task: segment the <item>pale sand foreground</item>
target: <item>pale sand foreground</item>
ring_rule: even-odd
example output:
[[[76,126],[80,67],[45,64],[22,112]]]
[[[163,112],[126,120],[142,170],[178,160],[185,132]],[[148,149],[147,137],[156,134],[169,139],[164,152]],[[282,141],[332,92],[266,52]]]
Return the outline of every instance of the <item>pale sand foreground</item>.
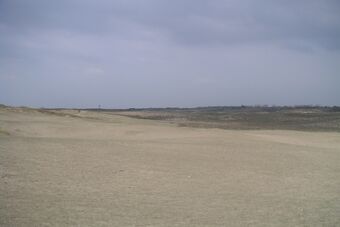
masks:
[[[155,121],[142,120],[102,113],[89,112],[73,113],[83,117],[74,117],[43,113],[33,110],[18,110],[2,108],[0,114],[0,226],[340,226],[340,133],[334,133],[283,131],[231,131],[215,129],[186,128]]]

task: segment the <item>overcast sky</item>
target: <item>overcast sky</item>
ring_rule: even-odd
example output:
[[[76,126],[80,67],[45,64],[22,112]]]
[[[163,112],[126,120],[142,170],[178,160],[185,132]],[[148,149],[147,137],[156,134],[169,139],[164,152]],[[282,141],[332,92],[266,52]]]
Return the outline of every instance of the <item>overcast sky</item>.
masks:
[[[307,104],[340,105],[340,0],[224,0],[106,0],[102,1],[78,0],[60,0],[56,1],[38,0],[0,0],[0,102],[9,105],[23,105],[37,107],[96,107],[100,105],[105,108],[150,107],[163,107],[172,106],[189,107],[198,106],[271,104],[282,105]]]

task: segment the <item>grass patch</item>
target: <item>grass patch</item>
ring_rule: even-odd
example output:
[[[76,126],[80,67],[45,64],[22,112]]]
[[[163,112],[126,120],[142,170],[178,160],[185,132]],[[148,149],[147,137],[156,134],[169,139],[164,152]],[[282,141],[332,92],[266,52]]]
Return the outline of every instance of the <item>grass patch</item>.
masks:
[[[288,130],[311,131],[333,131],[340,132],[340,110],[330,107],[316,107],[312,108],[292,107],[222,107],[207,107],[205,108],[179,109],[169,110],[165,109],[147,110],[142,110],[131,112],[124,116],[141,119],[169,121],[170,122],[176,123],[180,126],[189,127],[212,128],[231,129],[275,129]]]
[[[3,129],[0,129],[0,135],[4,135],[8,136],[11,134],[9,132]]]

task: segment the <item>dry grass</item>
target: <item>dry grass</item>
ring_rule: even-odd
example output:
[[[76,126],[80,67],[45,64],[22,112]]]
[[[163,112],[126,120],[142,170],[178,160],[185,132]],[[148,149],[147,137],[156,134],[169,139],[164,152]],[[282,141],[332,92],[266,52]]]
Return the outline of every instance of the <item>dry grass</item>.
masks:
[[[0,128],[0,134],[9,136],[11,134],[9,132]]]
[[[146,110],[141,110],[125,112],[119,114],[139,119],[160,120],[175,123],[180,126],[191,127],[216,128],[239,130],[255,130],[259,129],[263,130],[288,130],[311,131],[331,131],[340,132],[340,112],[338,108],[332,108],[312,107],[308,108],[276,107],[243,107],[245,108],[230,107],[208,108],[178,109],[168,110],[164,109]]]

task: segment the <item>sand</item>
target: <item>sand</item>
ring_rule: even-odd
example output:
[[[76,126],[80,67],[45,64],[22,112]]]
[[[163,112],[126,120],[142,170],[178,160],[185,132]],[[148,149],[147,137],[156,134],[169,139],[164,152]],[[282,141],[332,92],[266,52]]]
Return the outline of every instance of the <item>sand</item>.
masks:
[[[332,132],[303,132],[283,130],[230,130],[181,127],[164,122],[140,119],[134,119],[109,113],[72,110],[52,113],[24,108],[0,108],[0,226],[340,226],[340,133]]]

